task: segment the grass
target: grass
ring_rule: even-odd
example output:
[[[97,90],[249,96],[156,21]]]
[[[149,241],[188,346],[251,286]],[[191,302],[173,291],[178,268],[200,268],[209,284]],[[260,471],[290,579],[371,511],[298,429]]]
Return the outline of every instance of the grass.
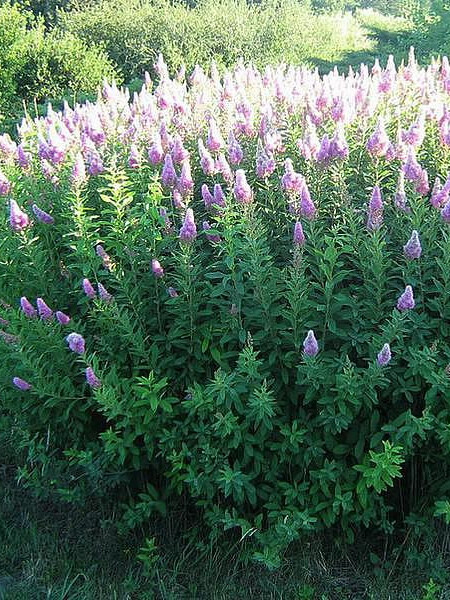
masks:
[[[174,507],[168,518],[152,521],[145,530],[119,535],[114,524],[115,515],[111,505],[94,503],[82,508],[35,499],[30,492],[17,485],[12,461],[13,449],[0,444],[3,460],[0,471],[0,600],[233,600],[240,596],[262,600],[390,600],[433,600],[450,598],[447,570],[450,565],[450,535],[447,527],[426,538],[416,538],[409,532],[400,540],[370,536],[360,538],[355,546],[347,547],[329,534],[304,540],[290,549],[278,571],[271,572],[256,564],[246,565],[240,560],[241,544],[236,536],[214,542],[204,538],[195,524],[197,518],[187,506]],[[146,553],[146,536],[156,541],[155,548],[150,542]]]

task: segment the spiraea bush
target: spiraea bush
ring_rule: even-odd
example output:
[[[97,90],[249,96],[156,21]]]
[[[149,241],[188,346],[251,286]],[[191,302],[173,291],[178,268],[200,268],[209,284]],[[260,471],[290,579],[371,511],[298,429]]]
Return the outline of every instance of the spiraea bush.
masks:
[[[303,67],[252,68],[240,65],[220,78],[213,64],[209,76],[198,67],[186,80],[183,70],[172,80],[162,59],[157,62],[158,84],[148,78],[140,94],[105,86],[98,100],[21,123],[18,142],[1,137],[1,193],[4,199],[0,260],[2,417],[24,459],[19,466],[19,478],[42,495],[58,494],[71,503],[107,493],[119,506],[123,527],[147,521],[155,510],[163,514],[179,494],[198,506],[211,531],[232,529],[266,565],[277,565],[280,549],[304,533],[338,525],[350,540],[364,527],[392,530],[412,516],[448,515],[450,360],[450,180],[448,95],[450,71],[447,59],[419,69],[411,52],[408,64],[397,69],[392,61],[343,76],[335,70],[323,78]]]

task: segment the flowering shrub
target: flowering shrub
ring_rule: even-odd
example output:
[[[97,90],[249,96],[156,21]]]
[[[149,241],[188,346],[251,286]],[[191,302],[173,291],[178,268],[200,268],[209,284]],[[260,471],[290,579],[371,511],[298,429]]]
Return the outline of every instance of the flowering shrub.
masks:
[[[174,495],[185,493],[198,504],[211,528],[240,528],[242,537],[253,536],[255,557],[269,565],[277,564],[279,550],[305,531],[340,525],[350,540],[362,525],[390,529],[407,515],[446,500],[449,461],[450,329],[450,159],[449,65],[447,59],[419,69],[411,52],[408,64],[397,69],[392,61],[343,76],[334,71],[322,78],[305,68],[269,67],[263,72],[240,65],[220,78],[213,66],[209,76],[198,66],[186,81],[183,71],[172,80],[161,57],[156,65],[159,83],[149,81],[131,100],[127,91],[106,85],[99,100],[20,124],[18,143],[1,136],[1,193],[4,198],[0,271],[2,408],[15,428],[18,445],[29,452],[20,477],[44,494],[55,490],[72,502],[114,487],[118,502],[127,499],[123,522],[131,527],[157,510],[163,513]]]

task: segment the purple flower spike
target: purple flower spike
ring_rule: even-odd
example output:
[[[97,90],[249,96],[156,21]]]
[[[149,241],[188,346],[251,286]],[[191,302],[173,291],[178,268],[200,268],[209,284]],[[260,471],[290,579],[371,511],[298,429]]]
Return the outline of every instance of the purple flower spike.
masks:
[[[403,294],[399,298],[397,304],[397,309],[402,312],[411,309],[415,308],[415,303],[413,295],[413,291],[411,286],[407,285]]]
[[[390,361],[392,357],[390,347],[388,343],[384,343],[382,350],[378,353],[377,358],[377,364],[380,366],[386,366]]]
[[[52,224],[54,223],[54,219],[52,216],[41,209],[34,203],[32,206],[32,210],[37,219],[41,222],[45,224]]]
[[[406,258],[411,259],[419,258],[421,256],[422,250],[418,233],[416,230],[413,230],[410,238],[406,245],[405,244],[403,248]]]
[[[446,223],[450,224],[450,201],[445,204],[444,208],[442,208],[441,213],[442,218]]]
[[[42,298],[37,298],[36,302],[38,310],[39,315],[42,320],[49,320],[53,318],[53,312],[50,308],[45,302]]]
[[[237,201],[242,204],[248,204],[252,202],[253,197],[253,193],[248,183],[247,182],[244,170],[240,169],[236,171],[236,179],[234,187],[234,194]]]
[[[376,128],[374,132],[369,139],[366,146],[368,150],[371,155],[376,157],[380,157],[385,155],[390,145],[390,141],[385,128],[383,117],[379,117]]]
[[[210,209],[214,203],[214,198],[209,189],[206,183],[201,186],[201,193],[205,206],[206,209]]]
[[[210,151],[216,152],[223,148],[225,144],[217,124],[215,120],[211,118],[209,125],[207,140],[207,146]]]
[[[88,384],[91,388],[97,389],[101,387],[101,383],[100,379],[96,376],[92,368],[88,367],[85,371],[86,380]]]
[[[106,289],[101,283],[98,283],[98,292],[100,300],[107,303],[111,302],[113,299],[113,297]]]
[[[24,229],[31,223],[27,214],[21,210],[17,203],[14,199],[10,199],[10,224],[11,228],[15,231],[20,231]]]
[[[28,391],[32,388],[31,384],[24,380],[18,377],[14,377],[12,381],[15,386],[19,389],[23,391]]]
[[[314,334],[313,330],[309,330],[307,335],[303,343],[304,354],[312,357],[317,355],[319,351],[319,346]]]
[[[301,222],[297,221],[295,224],[294,228],[293,241],[294,245],[301,246],[303,246],[305,242],[305,237],[302,226]]]
[[[69,323],[71,320],[71,318],[67,315],[61,311],[56,311],[55,315],[57,320],[61,325],[65,325]]]
[[[170,154],[166,154],[162,171],[161,176],[161,180],[164,186],[169,187],[169,188],[174,186],[177,180],[177,175],[174,167],[172,158]]]
[[[11,190],[11,184],[4,174],[0,171],[0,196],[4,196],[8,195]]]
[[[25,315],[29,318],[34,318],[38,315],[36,310],[26,297],[21,297],[20,302],[21,308]]]
[[[71,176],[71,180],[73,184],[77,186],[81,185],[85,182],[86,178],[86,170],[84,160],[82,154],[79,152],[76,157],[75,162],[72,169]]]
[[[141,156],[139,151],[136,145],[132,144],[130,148],[130,151],[128,159],[128,166],[132,169],[136,169],[140,167],[141,161]]]
[[[169,287],[168,289],[167,287],[167,292],[171,298],[173,298],[178,297],[178,293],[175,288],[171,287]]]
[[[301,191],[301,213],[306,219],[311,220],[315,217],[317,210],[311,198],[308,188],[305,181]]]
[[[156,278],[160,278],[164,276],[164,270],[161,265],[159,261],[156,259],[152,259],[151,269]]]
[[[190,165],[187,159],[183,164],[179,180],[178,181],[178,188],[181,194],[184,198],[190,195],[194,187],[194,182],[192,178]]]
[[[221,185],[217,183],[215,183],[213,191],[214,201],[213,201],[216,206],[222,207],[222,208],[226,206],[226,198]]]
[[[83,290],[86,295],[87,296],[92,299],[96,297],[96,292],[88,278],[84,278],[82,284]]]
[[[196,238],[197,234],[197,230],[194,218],[193,210],[189,207],[186,211],[185,219],[181,228],[179,234],[180,239],[185,242],[192,242]]]
[[[430,200],[431,205],[435,208],[439,208],[441,206],[443,198],[441,194],[442,186],[441,179],[437,176],[434,183]]]
[[[379,228],[382,224],[383,220],[383,203],[380,189],[377,184],[373,189],[372,195],[369,204],[368,216],[367,221],[367,228],[370,230],[375,230]]]
[[[71,351],[80,354],[84,354],[85,350],[85,341],[83,337],[79,334],[74,332],[65,337]]]

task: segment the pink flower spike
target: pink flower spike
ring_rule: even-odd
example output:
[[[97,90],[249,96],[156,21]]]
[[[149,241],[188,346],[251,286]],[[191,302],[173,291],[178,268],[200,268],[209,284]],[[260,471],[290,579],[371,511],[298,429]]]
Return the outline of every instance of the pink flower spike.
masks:
[[[49,214],[41,209],[34,203],[32,206],[32,210],[38,221],[39,221],[45,224],[53,224],[54,222],[54,218]]]
[[[96,376],[92,368],[93,367],[87,367],[85,371],[86,380],[88,384],[91,388],[97,389],[101,387],[101,383],[100,379]]]
[[[71,318],[67,315],[61,311],[56,311],[55,315],[58,322],[62,325],[67,325],[71,320]]]
[[[98,283],[98,291],[99,297],[103,302],[110,303],[113,299],[113,297],[106,289],[101,283]]]
[[[303,246],[305,242],[305,236],[303,230],[302,225],[300,221],[296,221],[294,228],[293,241],[294,245],[299,246]]]
[[[10,224],[11,228],[15,231],[21,231],[30,225],[30,221],[28,215],[20,209],[17,203],[14,199],[10,199]]]
[[[42,321],[43,320],[49,320],[53,318],[53,312],[48,306],[42,298],[37,298],[36,302],[38,310],[39,315]]]
[[[304,354],[312,357],[317,355],[319,351],[319,346],[314,334],[314,330],[309,330],[307,335],[303,343]]]
[[[21,308],[25,315],[29,318],[34,318],[38,315],[36,310],[26,297],[21,297],[20,302]]]
[[[155,277],[160,278],[164,276],[164,270],[162,267],[160,263],[157,259],[152,259],[152,263],[151,267],[152,271],[155,276]]]
[[[96,293],[89,279],[85,278],[84,277],[82,284],[83,290],[87,297],[91,298],[89,299],[93,299],[96,297]]]
[[[18,377],[14,377],[12,381],[15,386],[19,389],[23,391],[28,391],[32,388],[31,384],[24,380]]]
[[[403,294],[399,298],[397,304],[397,309],[402,312],[415,308],[415,301],[413,295],[413,291],[411,286],[407,285]]]
[[[84,354],[85,350],[85,341],[83,337],[79,334],[72,332],[65,338],[68,344],[71,351],[79,354]]]

